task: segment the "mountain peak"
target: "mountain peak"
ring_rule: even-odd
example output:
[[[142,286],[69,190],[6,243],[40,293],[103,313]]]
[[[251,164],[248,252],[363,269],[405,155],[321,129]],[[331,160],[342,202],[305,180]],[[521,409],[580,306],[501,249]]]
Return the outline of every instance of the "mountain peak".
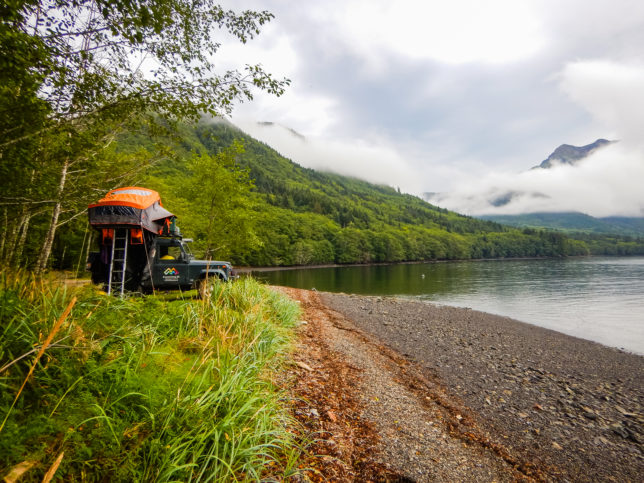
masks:
[[[563,164],[574,165],[591,154],[593,152],[598,149],[618,141],[611,141],[604,139],[598,139],[594,142],[584,146],[574,146],[567,144],[563,144],[556,148],[554,152],[545,160],[539,165],[534,167],[533,169],[541,168],[546,169],[553,167],[556,164]]]
[[[261,121],[257,122],[257,126],[265,127],[281,129],[286,131],[293,136],[301,140],[302,141],[306,141],[306,137],[298,132],[294,129],[275,122],[267,121]]]

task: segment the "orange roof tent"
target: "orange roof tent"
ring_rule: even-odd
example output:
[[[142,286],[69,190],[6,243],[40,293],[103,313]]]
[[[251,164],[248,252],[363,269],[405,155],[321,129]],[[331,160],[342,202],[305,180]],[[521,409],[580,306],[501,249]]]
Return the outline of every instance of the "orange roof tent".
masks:
[[[97,203],[89,206],[92,207],[106,205],[113,205],[130,206],[141,209],[145,209],[155,202],[160,202],[160,196],[158,192],[150,189],[138,187],[125,187],[123,188],[118,188],[110,191]]]
[[[156,234],[161,233],[162,228],[174,220],[175,215],[163,208],[158,192],[143,187],[125,187],[111,190],[102,199],[88,207],[89,223],[96,228],[112,228],[125,225],[140,227]]]

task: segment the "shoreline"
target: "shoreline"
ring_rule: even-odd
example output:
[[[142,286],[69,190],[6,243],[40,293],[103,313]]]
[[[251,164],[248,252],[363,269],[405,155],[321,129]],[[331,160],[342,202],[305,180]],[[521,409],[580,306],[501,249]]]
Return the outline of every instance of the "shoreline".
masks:
[[[282,289],[288,293],[319,300],[318,312],[327,314],[327,330],[307,338],[307,346],[320,345],[322,353],[344,360],[360,369],[361,389],[356,393],[355,384],[333,390],[352,394],[360,400],[362,418],[374,426],[380,441],[373,449],[376,462],[414,481],[475,480],[479,465],[495,477],[482,476],[481,481],[508,480],[638,481],[644,473],[644,357],[513,319],[468,309],[398,298],[339,294],[291,289]],[[451,463],[444,446],[455,438],[465,447],[479,447],[479,452],[458,456],[466,471]],[[437,431],[442,425],[442,440],[428,440],[427,428]],[[387,357],[390,362],[373,368],[374,360]],[[326,382],[322,391],[334,392]],[[458,444],[448,454],[457,454]],[[404,424],[396,419],[406,417]]]
[[[347,266],[348,271],[343,270],[344,266],[319,272],[301,267],[266,267],[248,268],[246,274],[266,283],[306,289],[371,296],[401,297],[483,311],[588,340],[638,355],[644,355],[644,333],[638,313],[643,306],[640,298],[642,257],[634,257],[632,262],[623,256],[613,260],[608,257],[585,257],[567,260],[549,259],[490,259],[488,264],[480,264],[478,260],[469,260],[470,264],[461,261],[417,262]],[[615,278],[622,264],[627,264],[628,273],[638,277],[636,282],[630,283],[626,275]],[[561,291],[557,287],[559,271],[565,274]],[[545,275],[533,282],[523,273]],[[489,285],[482,277],[493,277]],[[502,284],[512,284],[509,291]],[[458,277],[463,277],[463,288]]]
[[[390,262],[375,262],[361,263],[339,264],[299,265],[285,266],[242,267],[234,267],[238,273],[249,274],[253,272],[284,271],[306,269],[333,268],[379,266],[421,264],[435,264],[457,262],[476,262],[499,261],[510,261],[543,260],[571,259],[584,258],[603,257],[606,255],[596,256],[589,255],[585,256],[549,257],[534,257],[490,258],[468,259],[439,259]],[[634,255],[634,257],[642,257],[639,255]]]

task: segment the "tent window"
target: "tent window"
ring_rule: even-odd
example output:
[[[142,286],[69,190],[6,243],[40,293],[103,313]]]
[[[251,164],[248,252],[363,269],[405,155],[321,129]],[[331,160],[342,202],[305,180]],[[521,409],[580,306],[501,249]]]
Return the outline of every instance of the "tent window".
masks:
[[[111,242],[114,236],[114,230],[112,229],[102,229],[102,244],[112,243]]]
[[[129,242],[133,245],[141,245],[144,243],[143,238],[143,231],[140,229],[131,229],[130,232],[130,238],[131,242]]]

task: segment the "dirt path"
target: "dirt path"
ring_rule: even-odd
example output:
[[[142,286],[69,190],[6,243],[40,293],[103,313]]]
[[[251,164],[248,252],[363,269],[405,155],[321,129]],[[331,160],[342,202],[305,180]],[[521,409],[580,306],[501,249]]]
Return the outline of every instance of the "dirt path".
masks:
[[[312,481],[490,481],[537,481],[545,479],[544,473],[529,461],[522,460],[502,445],[494,442],[478,425],[475,415],[456,398],[448,393],[438,380],[430,380],[405,359],[356,327],[351,321],[323,304],[317,292],[279,287],[281,291],[300,302],[304,314],[293,372],[295,415],[315,438],[310,459],[304,463],[312,469],[306,474]]]

